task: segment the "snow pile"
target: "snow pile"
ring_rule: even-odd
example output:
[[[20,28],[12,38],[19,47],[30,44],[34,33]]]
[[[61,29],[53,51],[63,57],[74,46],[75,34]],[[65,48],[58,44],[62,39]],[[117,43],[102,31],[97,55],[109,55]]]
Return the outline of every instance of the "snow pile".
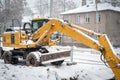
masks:
[[[66,66],[65,63],[61,66],[58,67],[52,66],[49,64],[48,63],[46,67],[36,67],[16,65],[6,64],[5,65],[1,59],[0,62],[0,80],[60,80],[64,79],[69,80],[70,78],[74,79],[83,80],[95,80],[93,79],[101,80],[105,80],[113,77],[113,75],[109,69],[102,65],[97,65],[99,66],[94,65],[90,66],[92,65],[80,64],[79,64],[71,66]],[[107,76],[104,76],[105,75]]]
[[[78,48],[73,46],[73,54],[74,62],[78,62],[77,63],[76,65],[67,66],[66,63],[71,60],[69,59],[65,60],[65,62],[60,66],[54,66],[50,64],[45,64],[45,66],[34,67],[23,65],[25,64],[21,61],[18,65],[4,64],[3,60],[0,60],[0,80],[68,80],[72,79],[83,80],[104,80],[112,78],[114,76],[110,68],[108,68],[102,63],[100,59],[100,56],[101,55],[92,53],[95,50],[84,48]],[[50,49],[52,50],[57,48],[57,47],[62,49],[63,48],[67,50],[72,48],[70,46],[64,47],[60,46],[56,46],[56,48],[54,47]]]
[[[17,66],[16,66],[8,64],[2,64],[1,66],[1,62],[2,63],[4,62],[0,61],[0,69],[1,69],[0,74],[0,80],[39,80],[37,79],[42,80],[46,80],[45,77],[46,79],[47,75],[43,75],[46,74],[47,74],[46,69],[43,67],[38,67],[34,68],[34,67],[20,66],[21,65]],[[41,74],[42,72],[43,74]]]

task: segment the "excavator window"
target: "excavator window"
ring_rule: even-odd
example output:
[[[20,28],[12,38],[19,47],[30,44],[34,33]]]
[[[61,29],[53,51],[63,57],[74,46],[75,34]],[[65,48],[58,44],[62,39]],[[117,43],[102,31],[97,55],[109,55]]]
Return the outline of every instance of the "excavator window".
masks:
[[[33,22],[33,29],[38,29],[38,22]]]
[[[58,32],[54,32],[51,36],[50,39],[51,41],[56,40],[59,38],[59,33]]]
[[[47,19],[44,19],[40,20],[33,20],[32,22],[32,26],[33,32],[37,30],[41,27],[45,25],[49,20]]]

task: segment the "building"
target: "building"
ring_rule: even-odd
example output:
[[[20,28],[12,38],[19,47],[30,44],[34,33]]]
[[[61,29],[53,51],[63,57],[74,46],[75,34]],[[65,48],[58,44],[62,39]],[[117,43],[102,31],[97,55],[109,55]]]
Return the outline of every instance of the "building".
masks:
[[[119,37],[120,33],[120,8],[118,7],[114,7],[110,4],[108,3],[98,3],[97,6],[93,4],[91,5],[87,5],[71,10],[61,13],[63,16],[65,20],[67,20],[72,23],[78,25],[82,26],[86,28],[90,29],[99,33],[104,33],[108,35],[109,39],[110,39],[112,44],[115,46],[120,46],[120,35]]]

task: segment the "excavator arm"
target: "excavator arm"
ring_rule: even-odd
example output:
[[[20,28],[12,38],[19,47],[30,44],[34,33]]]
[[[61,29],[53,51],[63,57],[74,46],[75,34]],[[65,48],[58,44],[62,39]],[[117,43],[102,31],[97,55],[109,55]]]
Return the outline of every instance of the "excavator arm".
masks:
[[[82,27],[76,26],[78,25],[69,24],[62,22],[58,20],[53,19],[49,21],[46,25],[42,27],[36,32],[38,34],[33,34],[33,39],[38,37],[39,34],[41,34],[41,31],[45,31],[49,29],[49,30],[46,35],[46,40],[49,39],[50,39],[50,37],[52,33],[57,31],[58,32],[62,33],[70,37],[75,40],[76,40],[81,43],[89,47],[101,52],[101,58],[104,63],[110,66],[108,67],[111,68],[111,69],[115,75],[115,77],[119,80],[120,80],[120,58],[117,57],[114,51],[108,38],[106,34],[102,34],[96,33],[95,32]],[[90,35],[96,35],[98,40],[95,39],[89,36]],[[51,40],[47,40],[49,41]],[[103,56],[103,60],[102,58]]]
[[[59,32],[64,34],[82,43],[88,46],[97,50],[99,50],[101,46],[100,45],[98,41],[85,34],[85,33],[71,26],[69,26],[69,25],[62,22],[58,20],[53,19],[51,20],[45,25],[39,29],[37,30],[39,31],[34,32],[36,33],[32,35],[32,39],[34,40],[35,39],[39,39],[40,35],[41,34],[45,33],[43,32],[49,30],[47,34],[47,37],[49,37],[45,39],[50,39],[50,35],[51,36],[53,32]]]

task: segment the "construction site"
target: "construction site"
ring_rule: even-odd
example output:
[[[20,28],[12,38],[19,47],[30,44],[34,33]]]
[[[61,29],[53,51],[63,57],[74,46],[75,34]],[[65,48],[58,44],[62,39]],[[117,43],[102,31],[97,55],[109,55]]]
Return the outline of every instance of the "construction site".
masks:
[[[28,0],[22,0],[18,1],[6,0],[5,1],[1,0],[0,3],[0,80],[120,80],[120,39],[119,35],[120,31],[119,29],[120,25],[120,4],[119,0],[111,1],[113,0],[81,0],[77,1],[67,0],[62,0],[59,2],[56,0],[42,1],[44,0],[36,0],[36,2]]]

